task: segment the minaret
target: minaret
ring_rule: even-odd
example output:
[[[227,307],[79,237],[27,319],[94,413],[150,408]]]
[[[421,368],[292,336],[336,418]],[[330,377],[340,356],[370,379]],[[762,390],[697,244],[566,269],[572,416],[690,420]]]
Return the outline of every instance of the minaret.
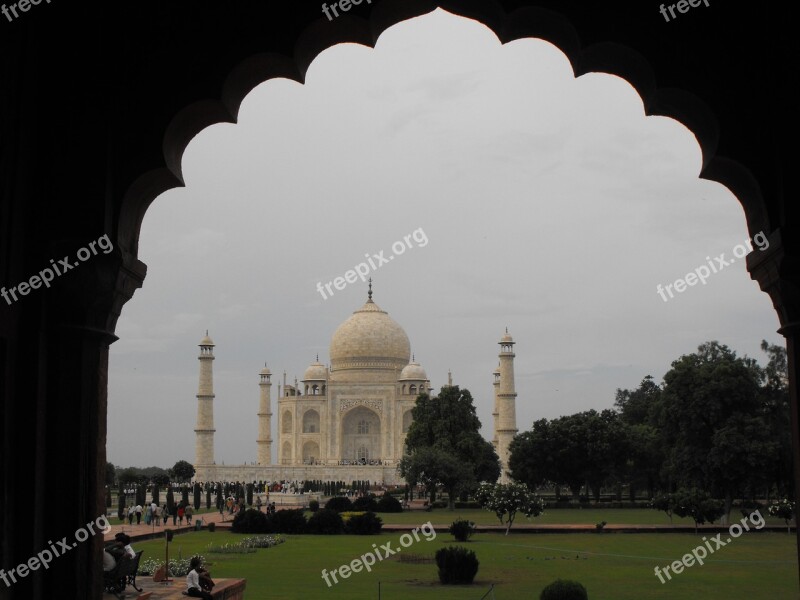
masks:
[[[271,464],[271,416],[272,416],[270,395],[271,387],[271,372],[265,364],[265,368],[261,370],[259,386],[260,388],[260,402],[258,415],[257,464],[262,465],[267,465]]]
[[[214,358],[213,349],[215,345],[208,335],[206,330],[206,335],[200,343],[200,354],[198,358],[200,362],[199,385],[197,397],[198,406],[197,411],[195,467],[214,465],[214,440],[213,403],[215,396],[213,389],[213,372],[212,367]]]
[[[515,404],[516,397],[514,375],[514,366],[513,361],[515,356],[513,348],[514,342],[507,329],[499,344],[501,348],[500,357],[500,380],[497,388],[497,414],[495,432],[497,440],[497,451],[501,464],[501,476],[499,482],[504,483],[509,483],[510,479],[507,474],[509,457],[509,446],[514,436],[519,431],[516,427]]]
[[[496,453],[499,453],[497,432],[499,427],[498,400],[498,396],[500,381],[500,367],[498,366],[493,373],[494,380],[493,383],[494,406],[492,415],[494,424],[494,434],[492,444]]]

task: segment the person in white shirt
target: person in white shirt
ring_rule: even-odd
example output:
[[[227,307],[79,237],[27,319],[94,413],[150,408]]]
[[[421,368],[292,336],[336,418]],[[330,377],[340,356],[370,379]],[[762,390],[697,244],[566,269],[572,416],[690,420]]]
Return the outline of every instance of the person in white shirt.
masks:
[[[103,568],[104,572],[111,571],[117,565],[116,561],[112,555],[105,549],[103,552]]]
[[[205,600],[213,600],[213,596],[208,592],[202,590],[200,582],[200,572],[202,569],[202,563],[200,557],[192,557],[190,564],[191,569],[187,576],[187,595],[191,597],[203,598]]]

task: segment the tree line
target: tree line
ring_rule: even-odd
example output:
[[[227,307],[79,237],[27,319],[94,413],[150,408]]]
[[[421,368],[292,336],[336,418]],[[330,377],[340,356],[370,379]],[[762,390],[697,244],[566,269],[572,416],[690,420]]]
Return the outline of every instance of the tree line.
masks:
[[[730,348],[715,341],[703,343],[696,352],[674,360],[660,385],[648,374],[636,390],[617,389],[614,410],[587,411],[552,419],[536,420],[531,430],[516,435],[510,447],[509,475],[533,489],[544,486],[568,489],[576,500],[585,485],[597,502],[603,489],[614,489],[619,497],[625,486],[632,501],[644,490],[650,498],[684,489],[696,489],[724,501],[724,514],[728,514],[735,498],[747,499],[794,496],[786,349],[762,341],[761,348],[769,359],[763,368],[753,358],[739,357]]]

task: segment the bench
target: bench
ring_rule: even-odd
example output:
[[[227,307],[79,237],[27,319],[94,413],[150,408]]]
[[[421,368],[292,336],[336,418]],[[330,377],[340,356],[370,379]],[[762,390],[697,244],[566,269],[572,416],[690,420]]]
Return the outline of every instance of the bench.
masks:
[[[118,598],[123,598],[120,595],[125,589],[127,585],[131,585],[137,592],[142,592],[142,588],[137,587],[136,582],[136,577],[140,561],[143,551],[138,551],[133,559],[127,556],[121,558],[113,569],[104,573],[104,587],[107,592],[114,594]]]

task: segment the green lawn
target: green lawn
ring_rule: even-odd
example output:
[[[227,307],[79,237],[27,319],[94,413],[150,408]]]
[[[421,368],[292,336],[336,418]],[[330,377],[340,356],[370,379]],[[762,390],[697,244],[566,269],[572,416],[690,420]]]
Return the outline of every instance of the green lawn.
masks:
[[[610,524],[670,524],[670,520],[664,512],[648,509],[546,509],[544,513],[538,517],[527,519],[523,516],[518,516],[514,523],[547,524],[586,524],[593,525],[604,520]],[[435,509],[430,512],[420,511],[412,511],[401,513],[384,513],[380,514],[385,524],[403,524],[416,525],[429,521],[435,524],[448,524],[458,517],[469,519],[480,525],[500,525],[499,521],[495,515],[489,511],[476,509],[447,511],[447,509]],[[768,524],[784,526],[783,520],[770,517],[764,509],[762,515]],[[690,518],[682,519],[673,515],[673,524],[693,526],[693,522]],[[731,513],[731,519],[738,521],[742,515],[735,508]]]
[[[478,534],[467,544],[481,560],[475,585],[463,587],[440,586],[434,564],[401,563],[396,556],[377,562],[370,572],[355,573],[329,588],[321,578],[321,569],[331,571],[387,542],[398,549],[400,535],[360,536],[286,536],[287,543],[251,554],[208,554],[208,543],[222,544],[240,538],[235,533],[203,531],[177,535],[170,548],[170,556],[204,554],[214,577],[240,577],[248,579],[247,600],[276,599],[315,599],[349,600],[378,598],[379,580],[382,600],[413,598],[417,600],[481,599],[493,583],[496,600],[536,599],[544,586],[556,578],[572,578],[580,581],[588,588],[590,600],[639,600],[643,599],[688,600],[766,600],[798,598],[795,537],[778,533],[746,533],[709,557],[703,566],[695,565],[663,584],[654,576],[654,567],[670,564],[702,543],[701,536],[685,534]],[[431,542],[422,537],[401,552],[432,556],[438,548],[454,543],[451,536],[441,531]],[[145,557],[163,556],[164,541],[134,543],[135,550],[145,550]]]

